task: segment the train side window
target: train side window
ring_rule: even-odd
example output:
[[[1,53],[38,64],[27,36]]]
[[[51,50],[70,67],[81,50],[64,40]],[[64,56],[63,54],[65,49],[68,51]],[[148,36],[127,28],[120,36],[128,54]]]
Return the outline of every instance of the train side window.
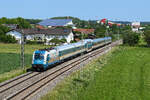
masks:
[[[62,56],[62,52],[59,52],[59,56]]]

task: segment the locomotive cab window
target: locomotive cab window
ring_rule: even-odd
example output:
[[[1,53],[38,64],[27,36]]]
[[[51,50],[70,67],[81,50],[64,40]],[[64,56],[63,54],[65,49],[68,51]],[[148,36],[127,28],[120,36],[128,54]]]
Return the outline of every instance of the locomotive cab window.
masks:
[[[40,59],[40,60],[44,59],[44,55],[43,55],[39,53],[35,53],[35,57],[33,58],[37,59],[35,60]]]

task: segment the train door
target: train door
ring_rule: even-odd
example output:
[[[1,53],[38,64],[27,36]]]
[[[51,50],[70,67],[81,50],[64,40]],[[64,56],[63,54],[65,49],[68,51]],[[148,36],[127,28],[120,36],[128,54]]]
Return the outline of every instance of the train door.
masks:
[[[59,51],[58,50],[54,51],[56,52],[55,54],[55,58],[58,62],[60,60],[59,53]]]
[[[50,54],[48,54],[47,57],[47,64],[49,62],[50,58]]]
[[[86,46],[87,44],[87,50],[88,52],[92,50],[92,42],[87,42]]]

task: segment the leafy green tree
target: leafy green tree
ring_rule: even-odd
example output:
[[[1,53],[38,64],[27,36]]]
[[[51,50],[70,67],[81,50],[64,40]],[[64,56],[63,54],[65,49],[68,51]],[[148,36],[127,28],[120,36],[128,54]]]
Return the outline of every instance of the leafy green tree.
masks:
[[[6,34],[9,30],[9,28],[3,25],[0,25],[0,42],[9,43],[15,43],[16,42],[15,38],[11,36],[7,36]]]
[[[40,19],[24,19],[31,24],[36,24],[40,22],[41,21],[43,20]]]
[[[111,33],[116,34],[118,34],[119,28],[116,24],[113,24],[110,28]]]
[[[62,43],[66,43],[68,41],[64,38],[63,38],[59,41]]]
[[[131,26],[129,25],[123,25],[121,29],[123,32],[130,31],[132,31]]]
[[[17,24],[19,25],[19,28],[31,28],[30,24],[28,23],[30,22],[28,22],[24,19],[20,17],[19,17],[15,20],[17,20]]]
[[[147,26],[143,26],[145,27],[144,31],[149,31],[150,29],[150,25],[145,25]]]
[[[0,20],[0,24],[3,24],[7,22],[7,18],[6,17],[2,17]]]
[[[19,28],[31,28],[30,24],[24,19],[20,17],[16,18],[8,19],[10,18],[8,18],[4,17],[0,18],[0,42],[9,43],[16,43],[17,41],[16,42],[15,37],[8,35],[5,34],[11,29],[7,27],[6,28],[5,24],[15,24],[19,25]]]
[[[145,38],[144,38],[148,46],[150,47],[150,30],[148,30],[144,32]]]
[[[1,34],[5,35],[5,33],[7,33],[10,29],[7,27],[3,25],[0,25],[0,36]]]
[[[25,40],[26,44],[39,44],[38,41],[34,40],[35,41],[31,40],[26,40],[26,42]]]
[[[88,37],[88,35],[83,33],[82,32],[79,36],[79,38],[80,40],[85,39],[89,38]]]
[[[60,44],[61,41],[57,38],[54,38],[52,39],[48,42],[53,43],[54,43],[54,45]]]
[[[22,18],[21,17],[15,18],[10,19],[5,17],[1,17],[3,18],[0,18],[0,24],[18,24],[20,28],[31,28],[31,26],[29,22]]]
[[[16,38],[10,35],[1,35],[0,38],[0,42],[9,43],[17,43],[17,40],[15,39]]]
[[[103,27],[102,25],[100,26],[99,27],[95,29],[95,34],[97,38],[102,37],[104,37],[106,32],[106,28],[103,24]]]
[[[73,40],[72,39],[70,43],[76,43],[78,41]]]
[[[139,35],[137,33],[133,32],[129,32],[123,35],[123,44],[127,44],[131,46],[133,46],[139,43]]]
[[[76,37],[74,38],[77,38],[81,40],[83,39],[87,39],[88,38],[88,34],[82,33],[78,31],[74,31],[73,33]]]

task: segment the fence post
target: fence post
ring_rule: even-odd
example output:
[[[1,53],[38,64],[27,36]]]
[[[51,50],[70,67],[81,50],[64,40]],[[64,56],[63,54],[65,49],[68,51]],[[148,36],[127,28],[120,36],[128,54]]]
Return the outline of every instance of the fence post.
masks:
[[[21,66],[24,70],[24,33],[22,29],[21,32],[22,33],[21,36]]]

